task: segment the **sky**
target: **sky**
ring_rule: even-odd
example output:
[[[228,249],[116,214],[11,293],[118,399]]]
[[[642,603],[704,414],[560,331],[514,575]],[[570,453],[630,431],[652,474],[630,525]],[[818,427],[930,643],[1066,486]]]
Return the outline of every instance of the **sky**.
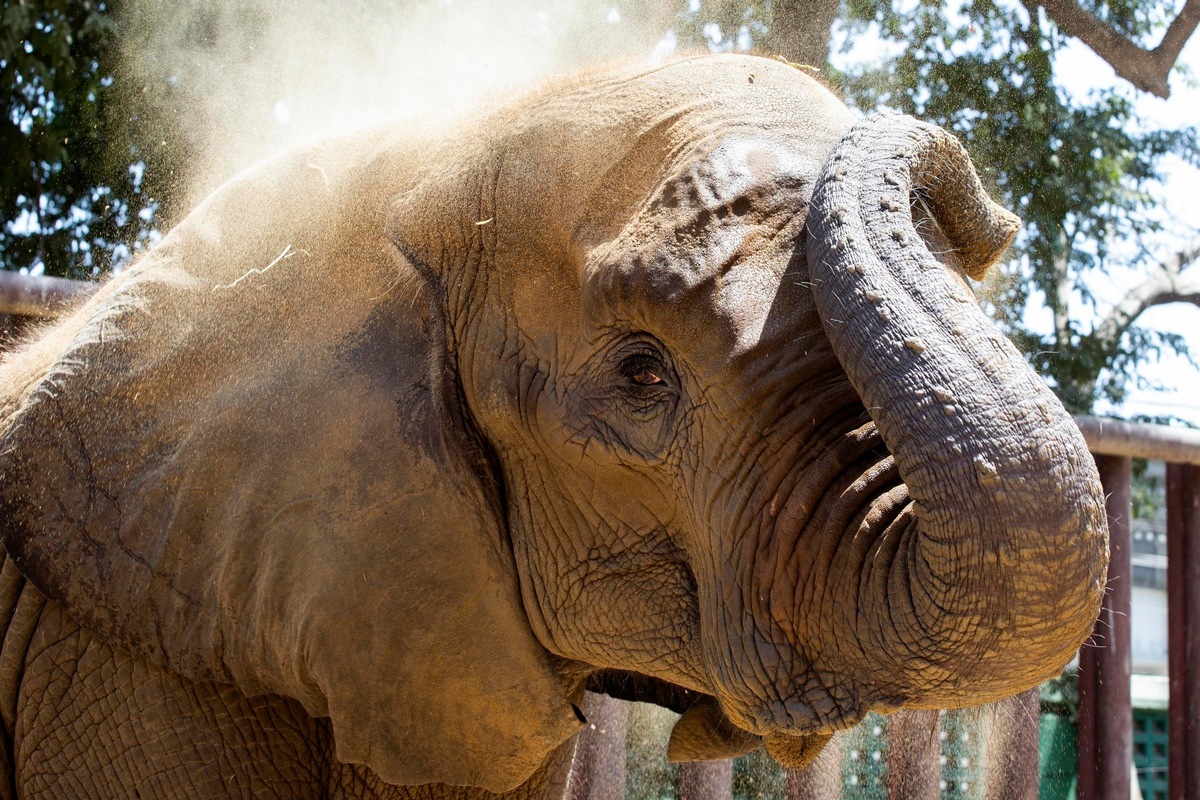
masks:
[[[1056,77],[1061,87],[1081,98],[1093,92],[1113,88],[1135,98],[1136,109],[1148,124],[1169,130],[1200,124],[1200,35],[1200,31],[1192,37],[1178,61],[1195,75],[1190,80],[1177,72],[1170,78],[1171,96],[1166,101],[1136,90],[1116,75],[1111,66],[1075,38],[1057,54]],[[1117,407],[1105,400],[1097,402],[1096,415],[1126,418],[1141,416],[1174,418],[1172,423],[1200,427],[1200,367],[1173,353],[1162,353],[1158,359],[1143,362],[1139,371],[1141,386],[1130,385],[1127,398]],[[1165,258],[1200,236],[1200,171],[1171,156],[1162,188],[1166,221],[1163,234],[1149,244],[1151,251]],[[1140,327],[1183,335],[1194,358],[1200,364],[1200,306],[1177,303],[1149,308],[1136,320]],[[1114,269],[1097,277],[1097,283],[1089,286],[1099,302],[1098,315],[1107,311],[1141,280],[1142,272]],[[833,60],[840,67],[882,59],[889,45],[867,33],[858,35],[847,52],[841,52],[845,33],[835,29]],[[1025,321],[1032,329],[1049,334],[1053,327],[1050,310],[1035,297],[1029,304]],[[662,58],[675,49],[672,37],[661,42],[653,57]],[[1119,255],[1122,245],[1109,242],[1111,251]],[[721,31],[705,29],[712,39],[719,39]],[[1200,262],[1190,268],[1200,272]],[[738,49],[746,49],[736,37]]]
[[[245,30],[244,21],[231,10],[219,46],[192,43],[193,26],[181,24],[178,9],[146,0],[137,5],[146,12],[131,38],[131,60],[151,78],[173,80],[174,76],[161,74],[161,64],[187,63],[194,92],[175,108],[180,129],[197,138],[208,178],[194,181],[197,201],[226,177],[269,153],[304,139],[327,135],[383,115],[430,115],[432,97],[442,106],[465,107],[486,95],[529,84],[563,68],[564,53],[588,49],[574,39],[588,10],[604,0],[547,3],[542,0],[514,0],[500,11],[481,4],[448,0],[422,12],[379,14],[352,6],[331,18],[324,4],[299,0],[258,21],[263,48]],[[1131,90],[1105,62],[1075,40],[1058,55],[1058,79],[1067,90],[1081,95],[1113,85],[1134,96],[1141,114],[1167,128],[1200,123],[1200,90],[1177,75],[1171,79],[1172,97],[1165,101]],[[1173,415],[1200,428],[1200,370],[1180,357],[1164,356],[1160,362],[1145,362],[1141,373],[1161,389],[1136,388],[1117,410],[1101,403],[1097,411],[1119,415]],[[1151,246],[1164,254],[1200,233],[1200,172],[1175,161],[1163,191],[1174,231]],[[1140,325],[1182,334],[1200,361],[1200,307],[1178,304],[1150,309],[1139,320]],[[613,7],[602,32],[588,27],[594,51],[613,51],[612,39],[632,46],[635,20],[624,20]],[[1114,270],[1090,288],[1102,303],[1113,304],[1139,279],[1137,274]],[[862,36],[847,59],[878,59],[881,46]],[[1200,35],[1193,36],[1181,59],[1200,78]],[[1032,303],[1027,323],[1048,331],[1049,313]],[[646,55],[651,61],[668,57],[676,45],[669,35]],[[739,46],[749,45],[748,36],[729,33]],[[268,3],[248,4],[256,8],[276,8]]]
[[[1191,38],[1178,63],[1189,67],[1195,78],[1190,82],[1177,72],[1170,79],[1171,97],[1165,101],[1132,89],[1106,62],[1074,38],[1057,55],[1056,78],[1064,89],[1082,98],[1095,91],[1116,87],[1134,100],[1139,113],[1150,124],[1175,129],[1200,124],[1200,86],[1192,85],[1200,81],[1200,31]],[[1177,418],[1175,422],[1200,427],[1200,368],[1173,354],[1163,354],[1160,361],[1144,361],[1138,373],[1149,386],[1131,389],[1120,407],[1101,400],[1095,408],[1096,415],[1128,418],[1140,415]],[[1159,241],[1149,243],[1152,251],[1166,257],[1200,235],[1200,172],[1172,156],[1163,188],[1164,205],[1170,218]],[[1136,320],[1139,326],[1183,335],[1194,358],[1200,363],[1200,307],[1178,303],[1150,308]],[[1090,287],[1100,304],[1100,314],[1119,301],[1141,278],[1133,270],[1111,270]],[[834,57],[868,62],[883,56],[882,44],[871,41],[869,35],[858,38],[849,54]],[[1025,321],[1033,329],[1047,333],[1052,330],[1052,318],[1046,306],[1035,299],[1030,302]],[[1120,244],[1109,243],[1111,251],[1120,253]],[[1190,268],[1200,272],[1200,262]]]
[[[1200,370],[1185,359],[1171,355],[1143,365],[1142,374],[1163,388],[1135,390],[1117,412],[1126,417],[1137,414],[1175,416],[1200,428]],[[1190,237],[1200,237],[1200,171],[1173,158],[1164,188],[1164,204],[1173,218],[1171,234],[1163,237],[1156,250],[1166,256]],[[1171,97],[1163,101],[1146,93],[1138,93],[1136,103],[1139,111],[1146,119],[1156,121],[1166,129],[1200,124],[1200,87],[1191,85],[1176,73],[1171,80]],[[1111,67],[1079,42],[1074,40],[1059,57],[1059,74],[1062,84],[1072,92],[1081,93],[1120,84]],[[1183,334],[1195,359],[1200,362],[1200,306],[1177,303],[1148,309],[1138,320],[1143,327]],[[1114,304],[1137,279],[1135,274],[1111,273],[1103,284],[1092,287],[1100,299]],[[1192,36],[1179,61],[1191,69],[1195,81],[1200,81],[1200,31]],[[1096,408],[1099,414],[1115,410],[1103,403]],[[1191,270],[1200,270],[1200,263],[1194,263]]]

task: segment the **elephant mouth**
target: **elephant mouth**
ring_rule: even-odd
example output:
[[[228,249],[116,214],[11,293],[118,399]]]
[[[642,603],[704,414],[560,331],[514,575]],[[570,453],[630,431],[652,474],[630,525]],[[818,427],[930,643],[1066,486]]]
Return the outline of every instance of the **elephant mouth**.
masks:
[[[764,737],[741,729],[732,723],[713,696],[670,683],[661,679],[619,670],[602,670],[591,675],[586,684],[587,690],[622,700],[654,704],[681,715],[672,730],[668,746],[668,760],[673,763],[717,760],[742,756],[763,748],[785,769],[802,769],[814,761],[832,737],[831,733],[800,734],[773,733]]]

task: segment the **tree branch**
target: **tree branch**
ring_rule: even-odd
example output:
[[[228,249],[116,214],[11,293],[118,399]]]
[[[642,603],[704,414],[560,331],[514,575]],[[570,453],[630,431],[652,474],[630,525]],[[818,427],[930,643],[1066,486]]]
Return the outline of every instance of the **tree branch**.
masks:
[[[1200,270],[1182,274],[1185,268],[1200,259],[1200,237],[1164,261],[1140,284],[1125,296],[1093,331],[1090,337],[1102,348],[1102,352],[1111,352],[1116,346],[1122,334],[1140,314],[1152,306],[1178,302],[1188,302],[1200,306]]]
[[[1170,95],[1167,78],[1185,44],[1200,24],[1200,0],[1188,0],[1168,28],[1160,44],[1152,50],[1145,50],[1073,0],[1036,0],[1050,19],[1054,21],[1063,32],[1080,40],[1110,65],[1118,75],[1140,89],[1165,99]],[[1026,0],[1026,6],[1032,10],[1033,0]]]

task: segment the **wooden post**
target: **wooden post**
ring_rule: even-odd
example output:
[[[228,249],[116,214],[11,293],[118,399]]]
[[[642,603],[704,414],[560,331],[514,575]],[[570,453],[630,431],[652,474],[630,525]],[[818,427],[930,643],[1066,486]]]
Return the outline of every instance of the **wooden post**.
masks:
[[[32,276],[0,269],[0,312],[10,315],[51,319],[97,291],[99,284],[45,276]]]
[[[1040,689],[1034,688],[1008,699],[996,702],[992,708],[992,717],[988,732],[987,800],[1037,800],[1039,791]]]
[[[802,770],[786,770],[785,787],[785,800],[830,800],[841,796],[842,786],[842,740],[845,734],[839,734],[834,736],[814,762]]]
[[[628,726],[628,703],[603,695],[587,693],[582,708],[588,723],[579,734],[568,792],[570,800],[623,800],[625,795],[626,771],[626,745]]]
[[[1187,464],[1167,464],[1167,550],[1169,700],[1168,789],[1171,800],[1200,800],[1200,655],[1200,467]]]
[[[680,800],[729,800],[732,796],[733,762],[730,758],[717,761],[689,762],[681,764]]]
[[[1129,800],[1131,788],[1132,739],[1131,674],[1131,631],[1130,622],[1132,575],[1131,552],[1131,461],[1129,457],[1101,455],[1096,461],[1107,498],[1106,503],[1110,537],[1110,562],[1104,603],[1092,637],[1080,650],[1079,692],[1080,698],[1079,732],[1078,800]]]
[[[941,746],[939,713],[935,710],[905,710],[892,715],[889,719],[887,741],[887,793],[889,798],[903,798],[907,800],[937,800],[941,795]]]

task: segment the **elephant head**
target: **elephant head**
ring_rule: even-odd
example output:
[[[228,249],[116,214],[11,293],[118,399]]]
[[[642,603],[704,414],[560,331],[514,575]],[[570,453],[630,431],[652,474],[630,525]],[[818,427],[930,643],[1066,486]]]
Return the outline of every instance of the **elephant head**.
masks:
[[[1102,492],[1086,446],[1063,408],[983,315],[964,276],[979,277],[1016,234],[1017,220],[988,201],[962,148],[946,132],[894,115],[859,122],[825,89],[784,63],[719,55],[582,78],[528,96],[444,136],[378,129],[283,156],[228,183],[87,305],[5,363],[1,506],[6,550],[48,596],[109,641],[188,677],[296,697],[311,714],[331,717],[340,759],[367,764],[391,783],[449,782],[499,790],[517,785],[581,724],[572,703],[586,684],[629,696],[672,695],[690,727],[742,746],[762,740],[783,763],[803,763],[829,734],[872,710],[964,706],[1016,693],[1056,673],[1088,634],[1100,601],[1107,556]]]

